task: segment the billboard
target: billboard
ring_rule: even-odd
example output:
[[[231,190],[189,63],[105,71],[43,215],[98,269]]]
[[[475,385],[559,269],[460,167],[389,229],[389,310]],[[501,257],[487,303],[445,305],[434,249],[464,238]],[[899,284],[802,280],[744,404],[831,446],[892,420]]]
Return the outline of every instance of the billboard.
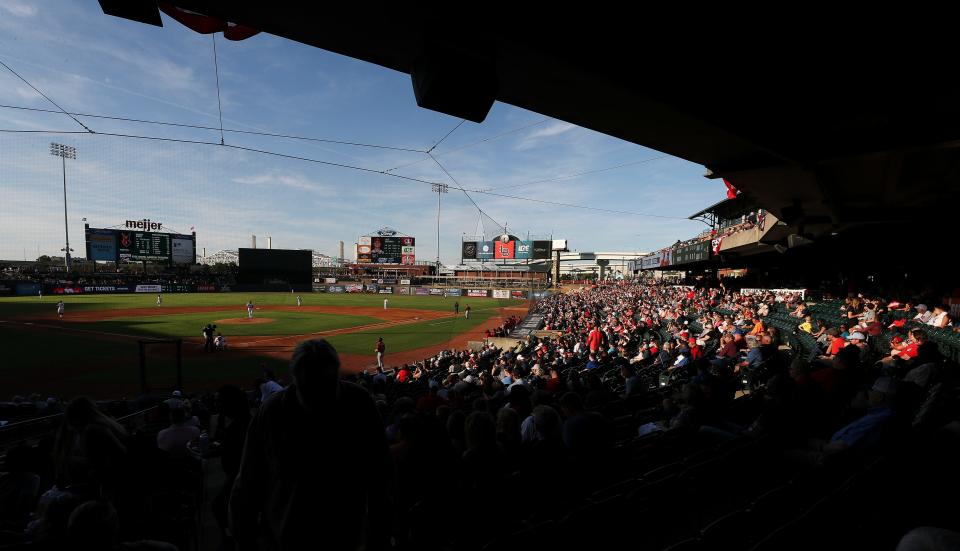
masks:
[[[415,238],[402,236],[362,236],[357,245],[356,252],[357,262],[361,264],[404,264],[413,265],[415,261]]]
[[[451,297],[457,297],[462,296],[461,289],[457,288],[452,289],[446,289],[445,291],[441,289],[443,291],[444,296]],[[431,289],[431,294],[433,294],[433,289]]]
[[[117,235],[115,230],[87,228],[86,235],[87,259],[97,261],[109,261],[116,262],[118,257],[117,246]]]
[[[501,290],[497,289],[492,291],[493,298],[502,299],[506,299],[510,298],[510,290]]]
[[[193,236],[171,235],[171,259],[174,264],[195,264],[195,241]]]
[[[514,290],[510,292],[511,296],[511,298],[516,299],[525,299],[526,297],[526,292],[524,291]]]
[[[673,250],[668,248],[666,249],[662,249],[659,254],[659,267],[667,267],[673,265]]]
[[[363,284],[357,283],[353,284],[348,284],[345,286],[346,292],[351,293],[358,293],[363,292]]]
[[[461,252],[463,260],[489,260],[494,259],[515,260],[550,259],[550,241],[526,241],[510,236],[510,240],[504,241],[500,240],[488,241],[468,241],[462,242]]]
[[[489,292],[485,289],[468,289],[465,296],[472,297],[487,297]]]
[[[416,288],[415,289],[415,295],[430,295],[431,293],[431,289],[423,287],[418,287]],[[443,292],[439,293],[437,294],[443,294],[441,293]]]
[[[429,288],[429,294],[432,295],[437,296],[441,296],[445,295],[444,290],[443,288]]]

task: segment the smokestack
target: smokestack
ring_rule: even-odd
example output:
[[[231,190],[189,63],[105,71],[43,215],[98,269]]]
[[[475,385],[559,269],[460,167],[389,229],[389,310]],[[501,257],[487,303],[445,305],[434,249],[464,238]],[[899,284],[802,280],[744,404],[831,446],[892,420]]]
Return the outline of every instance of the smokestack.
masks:
[[[256,235],[252,235],[252,248],[255,249],[256,249]]]
[[[267,240],[268,249],[272,249],[272,237],[268,235]]]
[[[202,257],[205,258],[206,258],[206,250],[204,246],[202,249]]]
[[[339,259],[342,261],[344,257],[344,243],[341,239],[341,241],[339,241]]]

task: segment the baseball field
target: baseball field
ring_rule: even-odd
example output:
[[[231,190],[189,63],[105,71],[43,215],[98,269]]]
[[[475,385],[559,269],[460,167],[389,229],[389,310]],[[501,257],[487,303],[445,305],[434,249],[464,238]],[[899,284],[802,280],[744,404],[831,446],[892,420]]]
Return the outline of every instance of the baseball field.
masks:
[[[164,294],[161,306],[156,304],[156,294],[118,295],[79,295],[0,298],[0,340],[5,352],[0,369],[0,401],[16,394],[73,395],[84,394],[103,399],[135,396],[140,390],[139,341],[147,339],[182,339],[183,387],[189,392],[213,391],[225,382],[250,387],[264,364],[274,370],[280,378],[287,378],[287,364],[294,344],[313,337],[326,337],[340,353],[344,372],[354,372],[376,366],[374,347],[378,337],[384,337],[387,367],[423,359],[446,347],[465,347],[468,341],[482,339],[486,329],[499,326],[509,315],[524,317],[529,304],[523,300],[453,297],[388,295],[389,308],[383,309],[384,295],[302,293],[302,306],[297,306],[295,293],[212,293],[208,294]],[[150,390],[165,391],[176,386],[174,346],[151,346],[147,348],[147,377]],[[203,351],[202,328],[211,322],[227,341],[227,350],[211,353]],[[253,320],[247,318],[246,301],[255,304]],[[57,317],[57,302],[62,299],[65,304],[63,319]],[[470,305],[471,317],[465,320],[463,310]],[[456,301],[461,314],[453,315]]]

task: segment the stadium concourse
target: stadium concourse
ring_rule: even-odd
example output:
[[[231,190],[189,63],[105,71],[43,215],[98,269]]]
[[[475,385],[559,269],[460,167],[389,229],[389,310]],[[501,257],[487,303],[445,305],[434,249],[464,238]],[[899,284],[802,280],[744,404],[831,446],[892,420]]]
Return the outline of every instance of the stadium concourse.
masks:
[[[900,541],[956,537],[924,526],[953,526],[960,480],[953,466],[960,457],[957,382],[958,334],[941,308],[916,308],[936,295],[825,297],[804,301],[791,292],[742,294],[726,289],[623,282],[555,295],[540,301],[533,313],[542,328],[508,348],[452,349],[388,369],[338,377],[337,353],[323,340],[306,341],[292,354],[292,383],[285,388],[269,370],[253,388],[226,385],[213,395],[172,395],[139,415],[128,414],[150,404],[94,403],[84,398],[44,404],[50,413],[66,410],[57,436],[6,441],[2,496],[3,543],[11,548],[85,549],[74,542],[127,541],[132,548],[214,548],[273,548],[324,536],[341,548],[445,549],[608,548],[629,539],[638,548],[727,549],[892,548]],[[220,533],[203,536],[203,519],[215,519]],[[488,529],[479,528],[490,515],[499,519]],[[508,334],[516,319],[492,332]]]

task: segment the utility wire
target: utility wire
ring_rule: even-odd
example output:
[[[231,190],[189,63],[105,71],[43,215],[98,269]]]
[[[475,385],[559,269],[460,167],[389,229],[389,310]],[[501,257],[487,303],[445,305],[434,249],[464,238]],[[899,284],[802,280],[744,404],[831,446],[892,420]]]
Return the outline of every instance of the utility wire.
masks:
[[[9,71],[52,104],[58,108],[59,112],[66,114],[89,133],[95,133],[74,116],[66,111],[58,104],[28,81],[8,65],[0,59],[0,63]]]
[[[426,150],[362,143],[302,136],[267,132],[224,128],[221,130],[227,133],[237,133],[316,142],[400,151],[423,154]],[[217,127],[134,118],[84,113],[66,112],[67,114],[90,118],[166,126],[215,131],[222,129]],[[60,113],[61,111],[39,108],[0,104],[0,108],[37,112],[52,113]]]
[[[467,121],[465,119],[461,119],[461,120],[458,124],[431,147],[425,153],[429,154],[438,146],[448,137],[454,132],[463,124]]]
[[[646,163],[658,160],[669,158],[669,155],[661,155],[654,157],[620,164],[612,166],[575,173],[544,179],[532,181],[524,183],[493,188],[487,191],[511,189],[531,185],[569,179],[573,179],[583,175],[599,173],[612,170]]]

